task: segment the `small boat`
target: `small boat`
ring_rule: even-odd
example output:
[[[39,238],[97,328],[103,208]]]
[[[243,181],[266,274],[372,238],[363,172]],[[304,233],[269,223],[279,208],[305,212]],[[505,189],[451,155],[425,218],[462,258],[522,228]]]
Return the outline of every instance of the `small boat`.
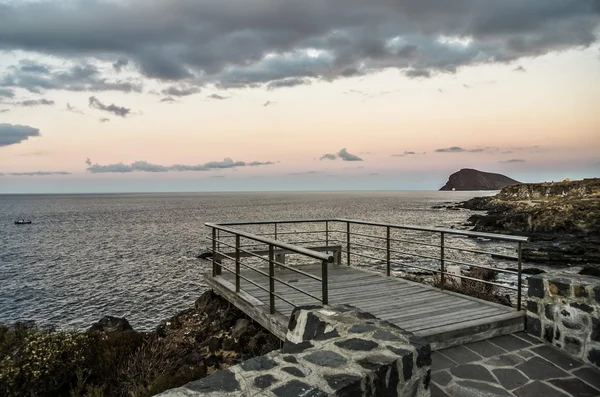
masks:
[[[20,219],[22,220],[18,220],[14,221],[14,224],[17,225],[32,224],[32,221],[30,220]]]

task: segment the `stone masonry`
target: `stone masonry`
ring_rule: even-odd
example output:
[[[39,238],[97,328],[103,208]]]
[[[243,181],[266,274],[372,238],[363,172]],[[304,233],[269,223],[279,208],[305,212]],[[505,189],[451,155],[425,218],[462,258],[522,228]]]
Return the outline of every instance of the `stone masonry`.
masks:
[[[543,274],[529,278],[526,328],[528,333],[538,337],[570,354],[596,366],[600,368],[600,278],[565,273],[551,276]]]
[[[275,396],[279,397],[364,396],[382,396],[423,397],[430,396],[429,385],[430,380],[431,352],[429,345],[425,340],[349,305],[297,307],[291,317],[286,341],[281,349],[260,357],[256,357],[202,379],[162,393],[161,397],[208,397]]]

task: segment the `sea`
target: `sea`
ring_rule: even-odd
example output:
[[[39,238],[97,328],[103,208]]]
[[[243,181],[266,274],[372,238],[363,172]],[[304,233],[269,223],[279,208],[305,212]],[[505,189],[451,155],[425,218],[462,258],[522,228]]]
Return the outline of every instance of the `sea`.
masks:
[[[0,323],[9,324],[19,321],[33,321],[42,326],[50,325],[65,329],[85,329],[105,315],[125,317],[136,330],[145,331],[153,329],[159,322],[190,306],[207,289],[202,273],[210,268],[210,263],[197,257],[210,244],[206,237],[209,233],[206,222],[235,221],[336,218],[356,219],[398,224],[463,229],[471,211],[433,208],[463,201],[475,196],[489,195],[495,192],[379,191],[335,192],[201,193],[61,195],[0,195]],[[489,249],[490,241],[462,238],[457,238],[453,242],[457,246]],[[436,268],[440,263],[422,258],[402,258],[424,268]],[[382,261],[354,259],[357,265],[382,270]],[[486,264],[501,267],[515,267],[514,263],[491,260],[488,256]],[[14,221],[21,218],[32,219],[31,225],[15,225]],[[402,266],[394,266],[394,275],[401,275],[405,271]],[[508,284],[514,285],[514,279],[503,279]],[[505,250],[508,248],[492,246],[492,250]]]

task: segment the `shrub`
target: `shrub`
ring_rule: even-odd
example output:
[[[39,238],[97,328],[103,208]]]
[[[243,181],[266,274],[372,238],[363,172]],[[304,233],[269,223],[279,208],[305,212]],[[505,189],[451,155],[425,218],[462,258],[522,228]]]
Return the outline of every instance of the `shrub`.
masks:
[[[90,347],[88,335],[75,332],[56,332],[40,330],[34,327],[25,328],[15,327],[11,329],[4,327],[1,338],[2,350],[2,355],[0,363],[0,395],[10,397],[34,395],[49,396],[62,394],[68,389],[71,382],[75,380],[75,374],[85,368],[90,357]]]

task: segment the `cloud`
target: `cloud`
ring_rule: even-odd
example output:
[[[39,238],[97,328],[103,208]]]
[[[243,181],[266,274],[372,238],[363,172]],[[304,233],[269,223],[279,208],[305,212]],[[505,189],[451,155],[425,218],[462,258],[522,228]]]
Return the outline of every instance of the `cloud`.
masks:
[[[132,68],[145,77],[165,81],[191,81],[199,87],[209,84],[226,87],[251,87],[291,78],[316,78],[328,81],[395,68],[414,74],[420,71],[453,73],[463,66],[512,62],[573,48],[587,47],[597,42],[600,8],[596,0],[508,0],[499,2],[475,0],[452,2],[437,0],[375,0],[368,2],[353,0],[251,0],[241,3],[237,0],[208,1],[158,0],[147,3],[136,1],[78,0],[68,1],[3,1],[0,12],[0,45],[4,51],[17,50],[54,56],[57,60],[82,62],[86,59],[128,59]]]
[[[0,176],[2,175],[17,176],[40,176],[61,175],[71,175],[71,173],[70,172],[62,171],[38,171],[34,172],[15,172],[0,174]]]
[[[116,104],[106,105],[93,96],[92,95],[89,99],[89,107],[108,112],[112,113],[117,116],[124,117],[129,116],[131,109],[115,105]]]
[[[195,94],[200,93],[201,89],[200,88],[188,85],[182,86],[171,86],[161,91],[164,95],[175,96],[179,97],[188,96]]]
[[[171,97],[165,97],[160,100],[161,103],[174,103],[178,101]]]
[[[465,84],[463,84],[463,87],[468,89],[471,87],[469,85]]]
[[[31,137],[36,137],[41,135],[39,129],[28,126],[22,125],[16,125],[4,123],[0,123],[0,147],[14,144],[18,144],[26,140]]]
[[[272,81],[267,85],[267,89],[270,90],[287,87],[292,87],[302,85],[308,85],[312,83],[309,79],[292,77],[294,78],[287,78],[279,80]]]
[[[390,156],[395,157],[404,157],[412,155],[416,155],[417,153],[413,151],[405,151],[404,153],[400,154],[393,154]]]
[[[266,107],[267,107],[275,104],[275,102],[267,101],[261,106]]]
[[[41,106],[51,106],[55,105],[55,101],[42,98],[43,99],[31,100],[25,100],[17,102],[13,102],[12,104],[16,106],[28,107]]]
[[[128,65],[128,60],[123,58],[121,58],[114,62],[113,65],[112,64],[114,70],[119,73],[120,72],[121,72],[124,67]]]
[[[81,110],[80,110],[73,106],[69,103],[67,103],[66,106],[66,110],[70,112],[83,115],[85,113]]]
[[[323,154],[325,155],[321,156],[320,160],[334,160],[338,157],[337,156],[336,154]]]
[[[195,165],[185,165],[177,164],[169,166],[154,164],[144,161],[137,161],[130,164],[126,164],[122,162],[106,165],[94,164],[89,158],[86,159],[87,171],[93,173],[120,173],[143,172],[159,173],[170,172],[199,171],[206,171],[224,169],[230,169],[240,167],[253,167],[276,164],[270,161],[264,162],[255,161],[251,162],[237,161],[227,158],[222,161],[214,161],[203,164]]]
[[[347,151],[344,147],[343,150],[342,148],[338,153],[338,157],[342,159],[344,161],[363,161],[363,159],[355,155],[348,152]]]
[[[6,113],[10,111],[10,109],[0,109],[0,113]]]
[[[356,155],[350,153],[345,149],[347,148],[342,148],[338,153],[334,154],[325,154],[319,158],[321,159],[319,160],[332,160],[341,159],[344,161],[363,161],[363,159]]]
[[[100,118],[99,121],[101,123],[105,123],[110,122],[110,119],[108,118]]]
[[[294,176],[307,175],[319,174],[322,172],[318,171],[310,170],[311,171],[299,172],[288,173],[288,175]]]
[[[13,98],[15,95],[14,90],[10,89],[2,88],[0,88],[0,97],[9,98]]]
[[[47,90],[62,90],[80,92],[118,91],[125,92],[141,92],[143,85],[140,81],[135,79],[123,80],[113,80],[106,78],[97,66],[85,63],[71,65],[58,68],[29,61],[25,61],[28,66],[12,67],[10,72],[5,74],[0,80],[0,87],[21,88],[33,93],[41,93]],[[21,66],[24,61],[20,60]]]
[[[499,162],[501,163],[524,163],[527,161],[523,159],[510,159],[508,160],[503,160]]]
[[[513,68],[513,71],[518,72],[526,72],[526,69],[522,66],[521,65],[517,66],[514,70]]]
[[[227,97],[216,94],[212,94],[206,97],[209,99],[219,100],[223,100],[230,99],[230,97]]]
[[[428,70],[424,70],[410,69],[404,72],[405,76],[409,77],[410,78],[430,78],[432,73]]]
[[[463,152],[467,151],[465,149],[461,147],[454,146],[452,147],[436,149],[435,152],[440,153],[456,153]]]

